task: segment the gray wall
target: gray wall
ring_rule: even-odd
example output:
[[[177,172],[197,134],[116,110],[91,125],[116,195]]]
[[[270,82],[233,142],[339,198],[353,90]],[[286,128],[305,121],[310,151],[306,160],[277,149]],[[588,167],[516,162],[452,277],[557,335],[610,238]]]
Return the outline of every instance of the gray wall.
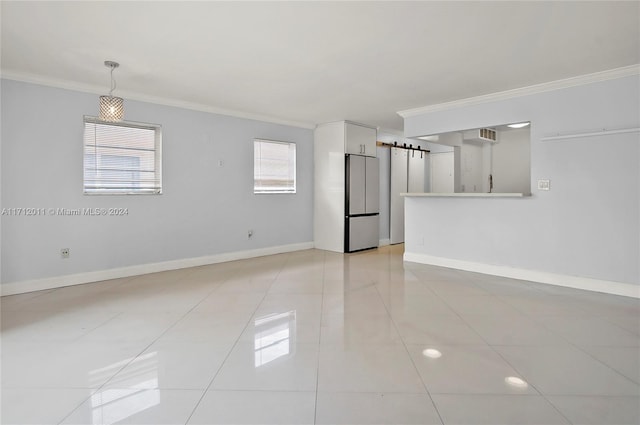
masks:
[[[406,252],[492,265],[497,265],[634,284],[640,284],[640,164],[639,133],[574,138],[563,140],[540,140],[546,137],[561,134],[572,134],[610,129],[636,128],[640,126],[640,80],[633,76],[509,99],[425,114],[405,119],[405,132],[407,136],[448,132],[463,128],[476,128],[512,122],[531,121],[531,173],[532,197],[521,199],[410,199],[406,205]],[[537,191],[537,179],[551,179],[550,192]]]
[[[83,196],[82,138],[83,116],[97,114],[97,96],[78,92],[6,80],[2,80],[1,103],[2,136],[1,203],[3,208],[35,207],[47,208],[126,207],[130,213],[124,217],[2,216],[2,283],[12,282],[270,247],[312,242],[313,140],[312,130],[152,104],[125,100],[126,120],[161,124],[163,129],[163,194],[156,196]],[[297,195],[253,195],[253,137],[297,142]],[[62,261],[59,250],[65,246],[71,249],[71,258]],[[247,232],[251,228],[255,233],[248,241]],[[224,161],[224,167],[217,166],[219,159]]]
[[[528,127],[522,129],[503,131],[499,131],[499,139],[498,143],[486,146],[492,150],[492,168],[494,188],[494,192],[514,193],[530,193],[530,130]]]

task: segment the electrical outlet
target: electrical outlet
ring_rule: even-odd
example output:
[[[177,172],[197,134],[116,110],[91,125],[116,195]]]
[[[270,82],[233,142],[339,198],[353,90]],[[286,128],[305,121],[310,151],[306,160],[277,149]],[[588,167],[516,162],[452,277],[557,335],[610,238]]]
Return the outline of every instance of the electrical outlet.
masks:
[[[550,189],[550,180],[548,179],[539,179],[537,182],[537,184],[538,190],[549,191]]]
[[[225,163],[224,164],[224,160],[220,159],[222,160],[218,160],[218,167],[224,167]]]
[[[70,252],[69,248],[62,248],[60,251],[61,258],[66,259],[70,257]]]
[[[249,239],[252,238],[253,234],[253,230],[248,230],[247,234],[247,238]]]

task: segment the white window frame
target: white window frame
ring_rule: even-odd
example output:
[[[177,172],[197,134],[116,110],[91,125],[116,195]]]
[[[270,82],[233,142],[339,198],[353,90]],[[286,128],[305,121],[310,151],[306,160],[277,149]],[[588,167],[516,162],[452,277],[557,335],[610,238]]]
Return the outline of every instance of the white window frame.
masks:
[[[297,146],[295,142],[280,141],[256,138],[253,140],[254,152],[254,194],[297,194]],[[286,189],[278,188],[266,189],[261,185],[258,184],[259,180],[259,176],[257,174],[257,161],[261,161],[263,157],[256,157],[256,143],[267,143],[285,145],[293,148],[293,157],[288,157],[290,170],[292,165],[293,176],[293,184]]]
[[[162,194],[162,129],[161,125],[155,124],[125,121],[115,122],[111,122],[103,121],[96,117],[90,116],[83,116],[83,193],[86,195],[155,195]],[[85,167],[85,156],[93,153],[89,151],[90,146],[85,140],[87,128],[87,124],[105,125],[119,127],[126,127],[140,129],[150,130],[154,131],[154,161],[155,179],[156,185],[152,188],[142,188],[138,189],[124,188],[108,188],[110,187],[94,188],[88,187],[87,182],[87,170]],[[123,148],[128,148],[124,144]]]

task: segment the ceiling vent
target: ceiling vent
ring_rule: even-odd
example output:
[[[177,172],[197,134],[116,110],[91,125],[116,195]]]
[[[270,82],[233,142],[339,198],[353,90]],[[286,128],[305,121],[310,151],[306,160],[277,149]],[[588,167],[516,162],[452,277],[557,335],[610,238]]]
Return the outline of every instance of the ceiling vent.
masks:
[[[497,134],[496,130],[487,128],[481,128],[479,129],[465,131],[463,135],[463,140],[466,141],[484,142],[495,143],[497,140]]]

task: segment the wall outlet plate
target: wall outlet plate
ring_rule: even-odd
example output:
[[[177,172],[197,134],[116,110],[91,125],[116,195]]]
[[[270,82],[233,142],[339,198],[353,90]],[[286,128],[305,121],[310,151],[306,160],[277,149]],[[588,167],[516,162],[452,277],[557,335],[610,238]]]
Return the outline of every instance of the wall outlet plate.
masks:
[[[538,190],[550,191],[550,180],[548,179],[538,179],[537,184]]]

